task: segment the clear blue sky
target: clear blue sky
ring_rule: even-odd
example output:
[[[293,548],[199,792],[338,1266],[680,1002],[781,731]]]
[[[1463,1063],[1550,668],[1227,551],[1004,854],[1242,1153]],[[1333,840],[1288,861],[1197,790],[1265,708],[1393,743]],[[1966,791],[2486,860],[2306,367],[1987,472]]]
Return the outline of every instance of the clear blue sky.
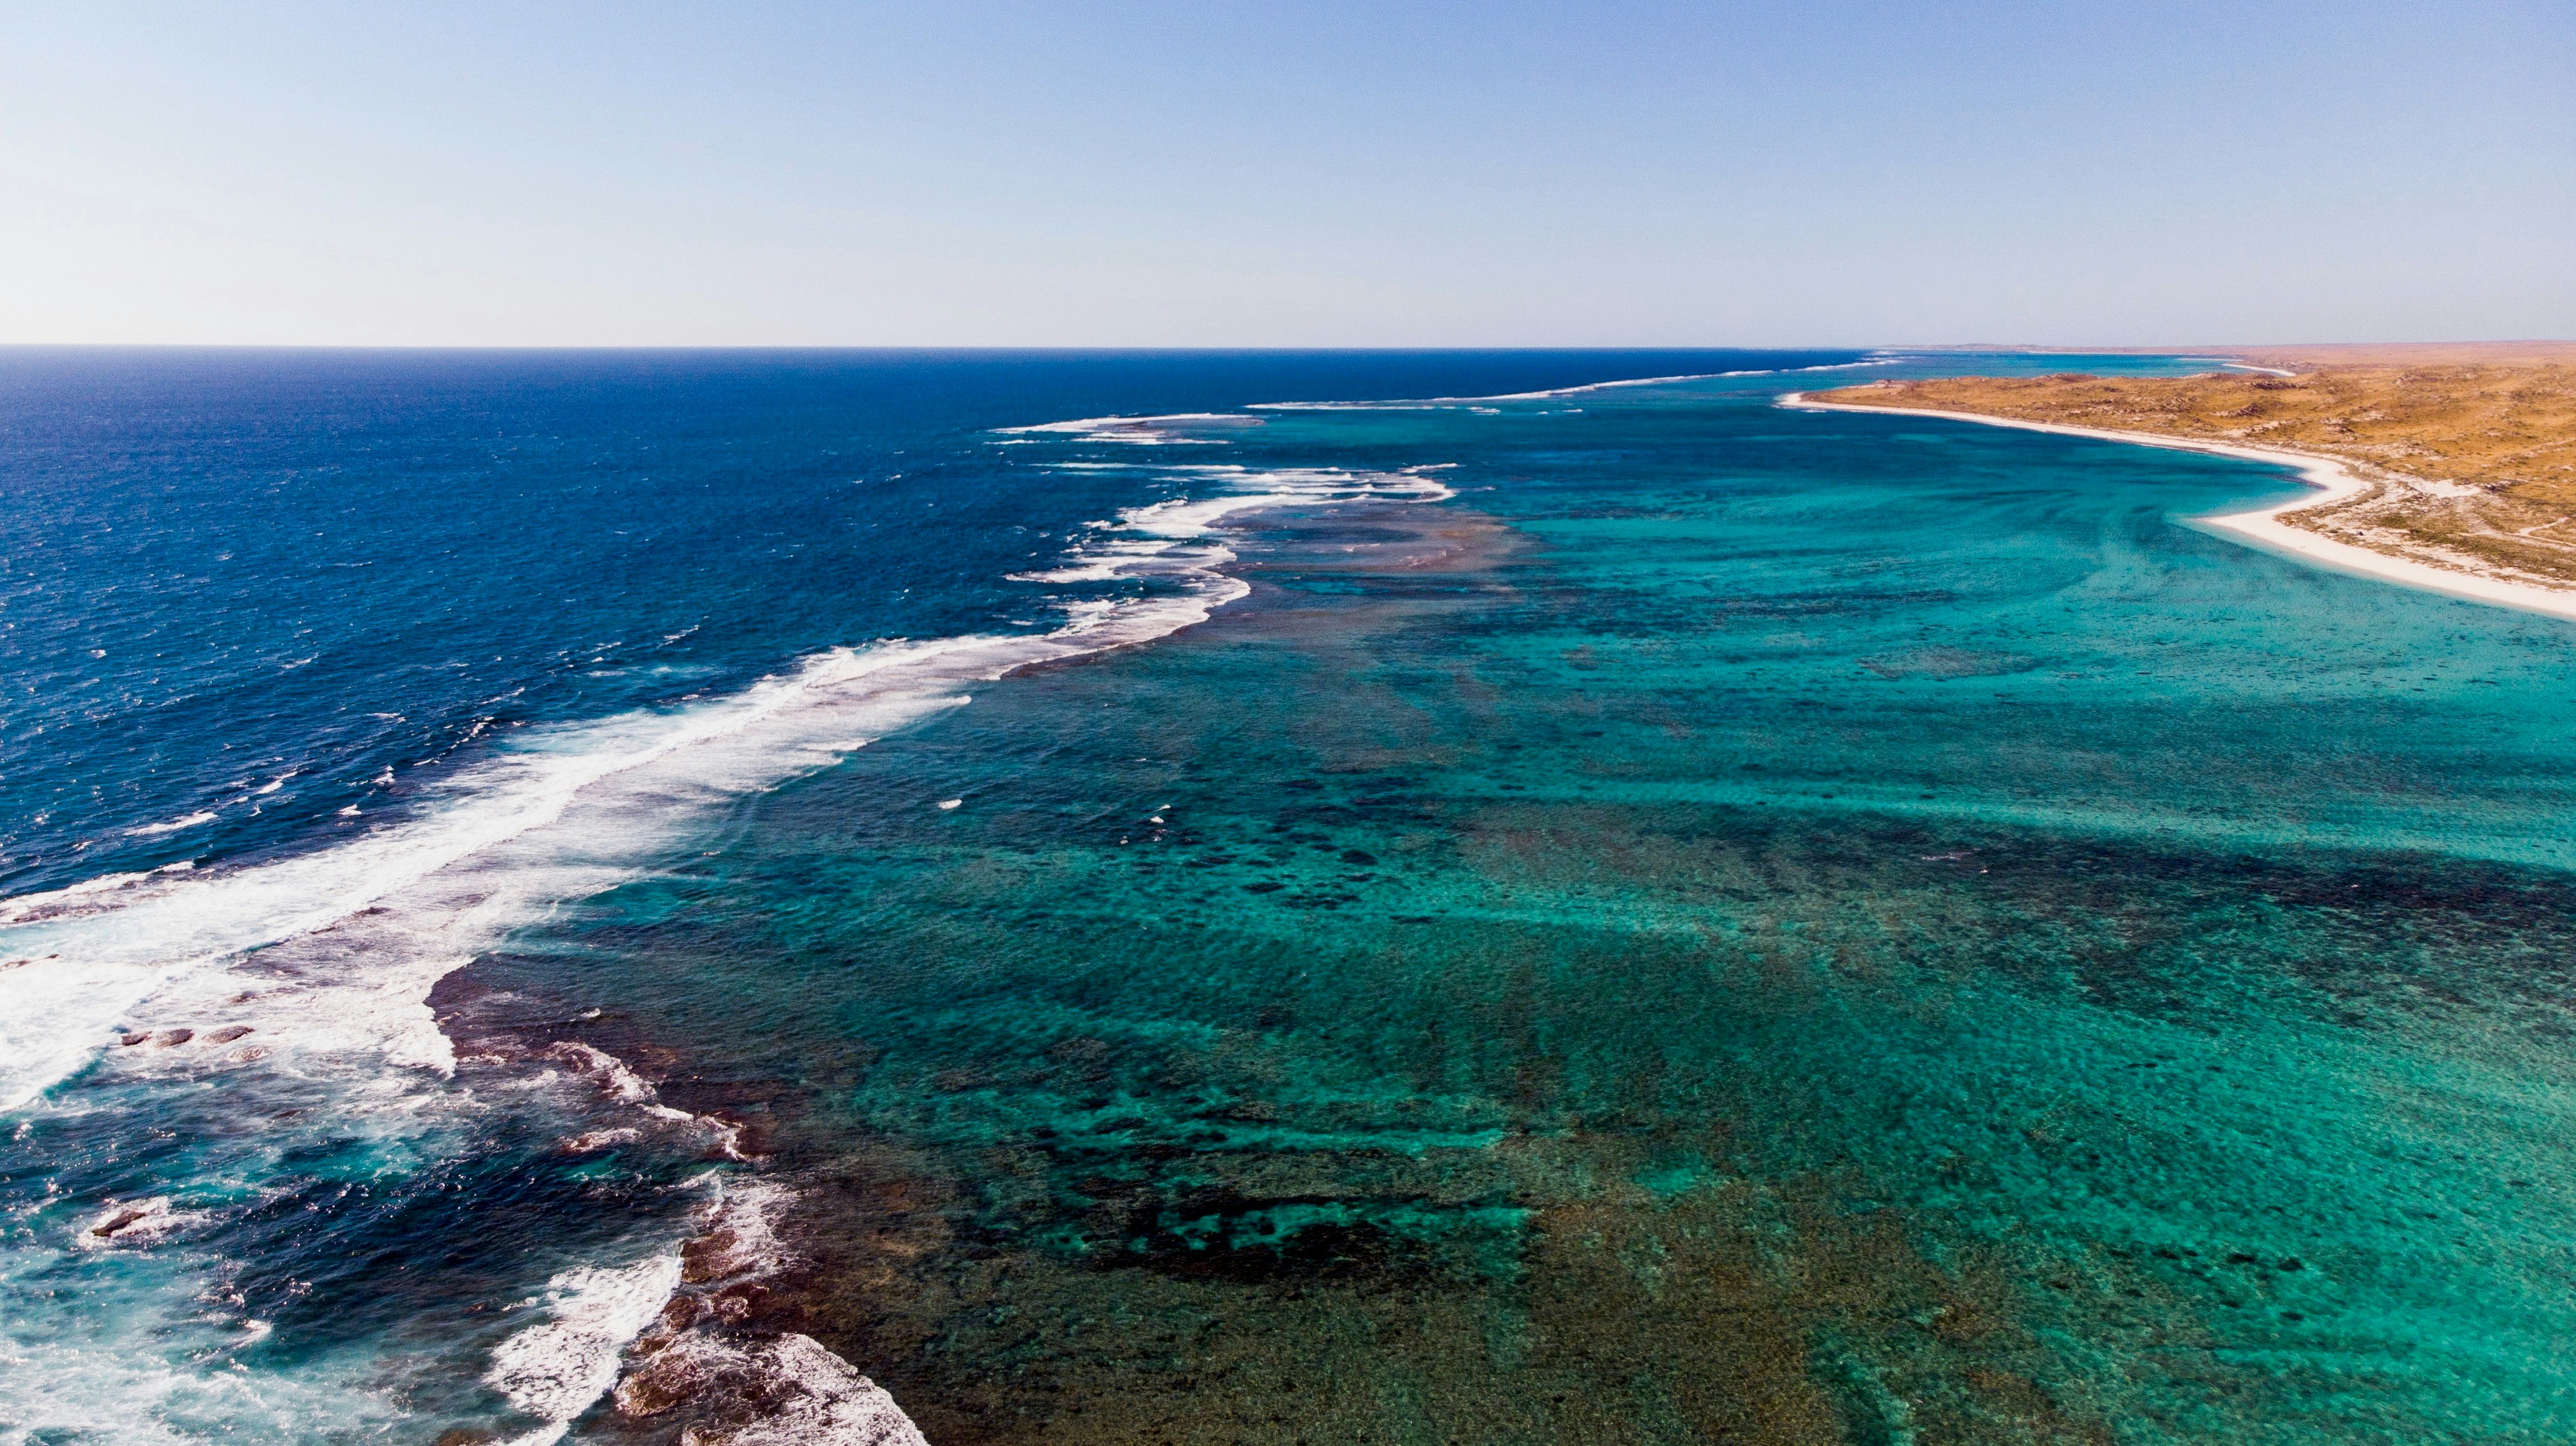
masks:
[[[1888,343],[1980,340],[2118,344],[2576,336],[2576,2],[2325,3],[1146,5],[1073,5],[8,5],[0,78],[0,341],[522,344],[1525,345]]]

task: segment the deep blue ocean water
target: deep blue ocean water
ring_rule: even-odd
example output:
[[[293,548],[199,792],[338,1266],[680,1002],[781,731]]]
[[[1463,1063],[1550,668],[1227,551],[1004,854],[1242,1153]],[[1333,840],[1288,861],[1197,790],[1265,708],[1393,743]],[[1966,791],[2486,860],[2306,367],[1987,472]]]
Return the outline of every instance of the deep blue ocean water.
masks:
[[[1783,391],[1933,371],[2200,370],[2205,359],[1849,353],[326,353],[23,351],[0,354],[0,1127],[0,1441],[537,1440],[1002,1440],[2556,1441],[2571,1434],[2568,979],[2576,627],[2299,567],[2187,525],[2296,487],[2260,465],[1939,421],[1782,410]]]
[[[7,609],[0,664],[13,681],[0,764],[0,885],[16,892],[277,844],[420,767],[501,726],[592,717],[735,688],[818,649],[878,639],[1053,628],[1043,591],[1005,578],[1062,553],[1084,524],[1176,492],[1175,479],[1014,466],[989,429],[1120,413],[1187,413],[1257,401],[1514,391],[1744,364],[1812,364],[1808,355],[1699,353],[1404,355],[136,352],[21,350],[0,354]],[[141,832],[211,810],[187,831]]]

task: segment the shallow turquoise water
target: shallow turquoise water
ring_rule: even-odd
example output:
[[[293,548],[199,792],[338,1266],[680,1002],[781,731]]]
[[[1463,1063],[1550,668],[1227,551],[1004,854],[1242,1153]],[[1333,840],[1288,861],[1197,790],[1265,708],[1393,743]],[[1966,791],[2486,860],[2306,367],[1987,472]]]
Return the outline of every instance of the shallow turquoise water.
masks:
[[[1241,542],[1255,598],[1181,638],[986,689],[970,708],[765,800],[686,875],[622,891],[528,976],[626,998],[628,1029],[698,1044],[736,1088],[773,1090],[823,1260],[795,1316],[893,1389],[933,1439],[2547,1441],[2576,1434],[2568,1029],[2573,627],[2295,567],[2176,523],[2283,487],[2257,466],[1968,426],[1772,410],[1768,390],[1721,383],[1466,411],[1288,413],[1236,445],[1393,467],[1463,457],[1449,504],[1321,510]]]

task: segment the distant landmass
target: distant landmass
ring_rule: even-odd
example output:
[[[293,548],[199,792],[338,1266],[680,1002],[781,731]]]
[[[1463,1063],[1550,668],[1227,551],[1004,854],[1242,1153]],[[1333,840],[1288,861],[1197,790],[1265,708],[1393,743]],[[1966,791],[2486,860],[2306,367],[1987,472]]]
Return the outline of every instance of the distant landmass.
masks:
[[[2576,608],[2576,341],[2207,348],[2222,368],[2183,377],[2104,376],[2076,373],[2031,377],[1963,376],[1881,382],[1819,394],[1813,400],[1830,404],[1950,412],[1987,420],[2159,438],[2336,462],[2350,486],[2315,477],[2328,491],[2262,514],[2263,527],[2240,526],[2298,551],[2412,582],[2426,582],[2496,600],[2532,600],[2526,589],[2548,590]],[[2352,556],[2356,552],[2411,565],[2401,570]]]

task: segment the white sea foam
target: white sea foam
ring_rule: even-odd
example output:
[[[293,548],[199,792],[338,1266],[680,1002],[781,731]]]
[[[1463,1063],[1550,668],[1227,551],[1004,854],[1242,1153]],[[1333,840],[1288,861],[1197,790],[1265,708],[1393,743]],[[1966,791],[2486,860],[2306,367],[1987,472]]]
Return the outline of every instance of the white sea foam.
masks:
[[[1196,466],[1169,470],[1224,477],[1240,490],[1202,498],[1182,498],[1126,510],[1115,521],[1091,524],[1100,533],[1094,543],[1074,551],[1064,566],[1014,576],[1016,580],[1066,584],[1104,581],[1156,571],[1183,570],[1229,590],[1226,602],[1241,594],[1241,583],[1219,576],[1215,570],[1235,558],[1230,550],[1206,539],[1212,528],[1236,513],[1286,505],[1376,501],[1442,501],[1456,494],[1432,475],[1446,468],[1436,466],[1377,473],[1330,469],[1282,469],[1263,471],[1223,466]]]
[[[84,1207],[77,1219],[28,1230],[29,1215],[13,1215],[9,1248],[0,1255],[0,1410],[0,1446],[76,1441],[148,1446],[214,1440],[295,1441],[324,1439],[337,1431],[368,1440],[397,1428],[397,1412],[376,1388],[374,1360],[327,1353],[310,1357],[292,1372],[252,1371],[237,1356],[269,1335],[270,1323],[239,1314],[241,1305],[190,1239],[206,1214],[180,1209],[165,1196]],[[55,1212],[38,1207],[33,1218],[50,1220]]]
[[[424,1002],[437,979],[545,910],[634,876],[678,826],[710,806],[835,760],[853,746],[960,701],[957,685],[1054,652],[1105,645],[1128,634],[1106,617],[1074,639],[959,639],[834,650],[729,698],[521,735],[519,746],[463,771],[417,812],[332,845],[267,863],[183,875],[131,875],[9,901],[0,947],[19,962],[0,972],[0,1109],[20,1105],[94,1056],[114,1025],[197,1025],[210,1013],[257,1022],[261,1049],[312,1058],[355,1051],[445,1074],[454,1061]],[[204,1060],[204,1052],[173,1050],[155,1069]]]
[[[794,1259],[776,1232],[775,1217],[795,1196],[774,1181],[710,1178],[721,1193],[682,1252],[683,1280],[657,1314],[660,1321],[632,1344],[630,1370],[614,1390],[617,1410],[632,1419],[679,1411],[687,1422],[682,1439],[736,1446],[926,1446],[917,1428],[891,1395],[821,1344],[799,1333],[747,1339],[727,1328],[741,1316],[739,1286],[783,1271]]]
[[[794,1191],[774,1181],[717,1176],[719,1197],[689,1249],[690,1276],[697,1282],[711,1286],[766,1278],[786,1268],[793,1259],[777,1232],[776,1218],[794,1198]]]
[[[60,1441],[101,1442],[124,1446],[197,1446],[219,1433],[243,1440],[326,1439],[326,1433],[343,1432],[349,1439],[397,1431],[400,1420],[381,1401],[326,1373],[307,1380],[237,1371],[206,1361],[175,1365],[157,1357],[167,1339],[130,1326],[108,1349],[91,1341],[13,1340],[0,1322],[0,1446],[33,1446]],[[254,1344],[265,1333],[260,1322],[245,1322],[235,1329],[237,1345]]]
[[[714,1116],[694,1114],[659,1103],[657,1088],[634,1073],[623,1061],[588,1044],[560,1040],[544,1052],[547,1057],[570,1067],[573,1078],[588,1084],[595,1098],[610,1104],[628,1106],[659,1124],[688,1126],[702,1132],[717,1153],[734,1161],[751,1159],[741,1148],[739,1126]],[[642,1138],[640,1129],[608,1125],[561,1142],[566,1151],[579,1154]],[[540,1086],[555,1081],[560,1077],[550,1070],[529,1083]]]
[[[812,1338],[793,1332],[752,1346],[693,1332],[662,1348],[649,1368],[658,1378],[687,1384],[724,1402],[758,1401],[758,1413],[736,1424],[691,1432],[691,1438],[733,1446],[928,1446],[923,1435],[890,1394]]]
[[[733,1181],[711,1173],[699,1178],[716,1192],[715,1201],[698,1220],[698,1233],[684,1244],[620,1268],[578,1267],[553,1276],[542,1295],[521,1303],[521,1309],[543,1309],[546,1318],[509,1336],[493,1352],[483,1378],[519,1410],[544,1424],[509,1441],[508,1446],[547,1446],[565,1436],[571,1422],[616,1388],[627,1352],[658,1320],[666,1322],[644,1346],[666,1380],[712,1341],[667,1323],[667,1308],[687,1307],[678,1318],[684,1324],[705,1312],[697,1297],[712,1288],[769,1277],[791,1262],[772,1218],[793,1199],[793,1192],[770,1181]],[[817,1386],[800,1392],[801,1375],[772,1381],[773,1393],[793,1407],[807,1394],[824,1403],[847,1400],[911,1425],[891,1399],[829,1352],[815,1345],[792,1362],[794,1370],[810,1373]],[[739,1355],[747,1366],[760,1356],[735,1347],[715,1347]],[[631,1414],[632,1389],[620,1389],[620,1406]],[[623,1072],[624,1066],[601,1054],[602,1068]],[[839,1440],[825,1436],[779,1438],[787,1440]],[[637,1082],[640,1099],[650,1088]],[[679,1300],[686,1281],[690,1299]]]
[[[546,1319],[509,1337],[496,1349],[483,1379],[523,1412],[547,1424],[512,1440],[509,1446],[547,1446],[563,1437],[572,1421],[610,1391],[618,1376],[621,1352],[654,1320],[681,1281],[681,1265],[677,1254],[661,1255],[621,1269],[577,1268],[554,1276],[544,1296],[522,1304],[545,1309]]]
[[[0,901],[0,925],[13,924],[25,919],[41,917],[53,909],[72,906],[73,901],[125,888],[132,884],[152,877],[156,871],[101,875],[52,892],[18,896]]]

